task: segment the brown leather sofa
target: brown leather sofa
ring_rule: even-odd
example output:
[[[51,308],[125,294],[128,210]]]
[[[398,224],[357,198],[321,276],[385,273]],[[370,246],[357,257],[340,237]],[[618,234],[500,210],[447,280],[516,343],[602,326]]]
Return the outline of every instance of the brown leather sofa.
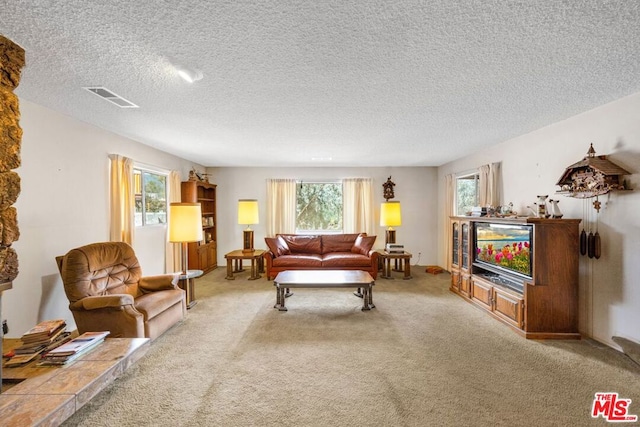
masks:
[[[368,236],[364,233],[354,234],[300,235],[296,234],[280,234],[273,238],[264,238],[269,249],[264,255],[267,280],[272,280],[280,271],[293,270],[331,269],[336,270],[360,270],[369,272],[374,279],[377,277],[378,267],[378,253],[372,249],[376,236]]]
[[[134,251],[128,244],[120,242],[104,242],[91,244],[71,250],[65,255],[56,258],[71,311],[80,334],[89,331],[111,331],[110,338],[123,337],[128,338],[143,337],[155,339],[176,323],[183,320],[186,312],[185,292],[177,286],[177,276],[171,274],[142,277],[142,272]]]

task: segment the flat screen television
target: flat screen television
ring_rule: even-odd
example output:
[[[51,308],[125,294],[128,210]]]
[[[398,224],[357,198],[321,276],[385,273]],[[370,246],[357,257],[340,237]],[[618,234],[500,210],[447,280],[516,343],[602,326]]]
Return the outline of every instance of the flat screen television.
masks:
[[[532,270],[533,224],[507,224],[475,221],[473,226],[475,247],[473,264],[477,266],[498,274],[503,273],[522,278],[532,278]]]

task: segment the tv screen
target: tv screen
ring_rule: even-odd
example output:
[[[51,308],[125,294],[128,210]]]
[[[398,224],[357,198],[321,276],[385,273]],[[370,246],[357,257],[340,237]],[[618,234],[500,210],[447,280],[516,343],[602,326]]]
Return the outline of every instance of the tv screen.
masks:
[[[517,225],[496,223],[474,222],[474,238],[475,244],[474,263],[482,267],[490,266],[490,270],[500,270],[528,277],[532,276],[531,258],[533,225]]]

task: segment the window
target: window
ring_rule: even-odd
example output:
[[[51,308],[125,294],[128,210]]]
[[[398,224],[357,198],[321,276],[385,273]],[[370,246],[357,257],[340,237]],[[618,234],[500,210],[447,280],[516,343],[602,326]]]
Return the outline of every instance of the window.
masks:
[[[479,173],[475,172],[470,174],[461,175],[456,178],[456,215],[464,215],[471,211],[472,207],[478,206],[478,185]]]
[[[338,233],[342,232],[343,205],[342,194],[342,182],[298,182],[296,190],[296,233],[307,233],[311,232],[320,233]]]
[[[142,226],[162,224],[167,224],[167,193],[166,176],[156,173],[139,169],[134,169],[135,216],[135,226]]]

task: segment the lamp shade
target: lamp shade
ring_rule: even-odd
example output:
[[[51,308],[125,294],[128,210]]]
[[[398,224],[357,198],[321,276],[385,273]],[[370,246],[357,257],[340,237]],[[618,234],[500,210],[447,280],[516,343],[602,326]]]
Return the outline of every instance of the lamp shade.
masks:
[[[180,242],[195,242],[203,240],[202,219],[201,207],[200,203],[170,203],[169,230],[169,241],[177,243]]]
[[[245,225],[258,224],[259,222],[258,201],[254,199],[240,199],[238,202],[238,224],[247,224]]]
[[[388,227],[399,226],[401,225],[401,207],[399,201],[389,201],[381,203],[380,218],[380,225]]]

